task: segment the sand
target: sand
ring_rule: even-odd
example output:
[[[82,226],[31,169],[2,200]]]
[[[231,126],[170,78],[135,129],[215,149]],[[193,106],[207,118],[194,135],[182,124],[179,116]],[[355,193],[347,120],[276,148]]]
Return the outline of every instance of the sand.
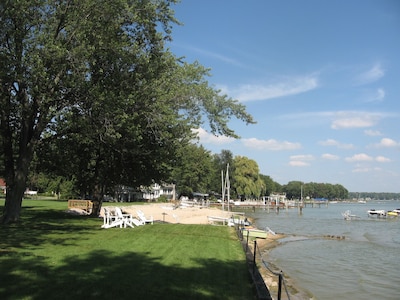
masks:
[[[137,212],[138,210],[142,211],[147,218],[153,217],[154,222],[163,222],[177,224],[175,223],[186,224],[208,224],[208,217],[211,216],[216,217],[229,218],[232,214],[232,212],[224,211],[218,208],[182,207],[174,209],[173,205],[166,203],[154,203],[148,204],[125,206],[120,207],[124,213],[128,213],[134,215],[132,216],[137,217]]]

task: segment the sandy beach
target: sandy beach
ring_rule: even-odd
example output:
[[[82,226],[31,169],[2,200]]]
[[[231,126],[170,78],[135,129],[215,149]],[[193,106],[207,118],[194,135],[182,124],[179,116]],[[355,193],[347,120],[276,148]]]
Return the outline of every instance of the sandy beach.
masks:
[[[137,217],[137,211],[141,211],[149,218],[153,217],[154,222],[161,222],[177,224],[177,223],[184,224],[208,224],[208,216],[216,217],[227,218],[231,216],[233,212],[223,211],[218,208],[211,208],[189,207],[181,207],[174,209],[174,206],[168,203],[152,203],[148,204],[125,206],[120,207],[124,213],[130,214],[135,217]],[[103,216],[103,208],[100,215]]]

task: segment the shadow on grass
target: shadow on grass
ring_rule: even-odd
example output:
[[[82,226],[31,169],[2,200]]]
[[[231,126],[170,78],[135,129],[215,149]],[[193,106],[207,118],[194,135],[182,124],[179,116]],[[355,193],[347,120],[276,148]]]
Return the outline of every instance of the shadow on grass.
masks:
[[[26,206],[24,213],[24,219],[18,224],[0,228],[0,299],[149,299],[255,299],[245,264],[232,260],[207,259],[192,257],[196,267],[186,268],[178,261],[174,264],[165,264],[162,257],[154,256],[142,251],[137,252],[132,242],[120,252],[101,247],[101,239],[98,249],[82,249],[88,245],[84,242],[89,236],[99,234],[98,238],[109,238],[115,235],[119,238],[138,239],[136,235],[155,234],[155,231],[166,230],[173,236],[178,227],[163,227],[168,225],[161,225],[152,227],[136,228],[130,231],[115,229],[115,231],[104,231],[100,229],[101,221],[97,219],[69,215],[62,211],[42,208],[38,210]],[[54,254],[47,254],[55,249],[65,252],[59,261],[53,262]]]
[[[237,264],[222,262],[216,260],[200,261],[201,266],[193,269],[187,269],[171,266],[165,266],[159,263],[156,258],[150,258],[143,254],[125,253],[117,256],[113,253],[106,251],[92,251],[89,256],[84,258],[74,257],[67,257],[62,265],[54,268],[47,264],[44,258],[36,257],[20,259],[19,255],[25,256],[23,252],[16,256],[11,256],[2,261],[0,299],[143,299],[249,299],[243,291],[233,288],[235,284],[246,286],[246,282],[234,282],[228,278],[237,271]],[[218,270],[219,274],[211,273],[210,270]],[[214,278],[227,280],[217,282]],[[245,290],[250,290],[248,286]]]
[[[94,228],[96,221],[94,218],[71,215],[63,211],[52,209],[45,209],[37,210],[33,207],[23,207],[22,212],[23,218],[21,218],[20,222],[7,225],[0,225],[0,245],[2,249],[12,247],[20,248],[25,247],[39,246],[44,243],[48,244],[49,242],[57,245],[70,243],[69,239],[64,239],[63,236],[72,232],[84,235]],[[57,234],[60,238],[48,238],[48,233]]]

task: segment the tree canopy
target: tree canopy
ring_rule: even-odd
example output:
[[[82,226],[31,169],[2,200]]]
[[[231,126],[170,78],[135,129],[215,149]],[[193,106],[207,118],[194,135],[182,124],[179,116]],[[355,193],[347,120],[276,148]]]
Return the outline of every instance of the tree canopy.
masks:
[[[172,6],[178,2],[174,0],[135,1],[119,0],[100,3],[94,0],[70,1],[31,0],[7,1],[0,2],[0,128],[4,167],[2,171],[7,184],[7,193],[2,222],[18,221],[23,194],[32,160],[37,157],[36,168],[67,176],[75,176],[81,187],[81,192],[99,194],[109,185],[126,181],[140,183],[159,178],[170,170],[175,154],[192,139],[191,128],[197,128],[207,120],[212,133],[238,137],[229,127],[229,120],[234,117],[247,123],[254,122],[243,105],[209,86],[207,79],[209,71],[196,62],[189,64],[178,58],[165,47],[165,42],[172,39],[172,24],[180,24],[175,18]]]

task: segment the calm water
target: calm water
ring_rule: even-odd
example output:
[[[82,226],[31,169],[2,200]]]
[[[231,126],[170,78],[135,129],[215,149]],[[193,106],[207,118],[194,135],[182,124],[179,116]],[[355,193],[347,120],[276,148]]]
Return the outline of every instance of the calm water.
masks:
[[[363,204],[332,204],[314,208],[308,207],[303,209],[301,216],[297,209],[281,210],[278,214],[274,211],[259,210],[253,213],[245,212],[249,216],[254,217],[258,228],[270,227],[274,231],[289,235],[289,237],[281,240],[281,245],[270,251],[264,258],[268,261],[282,270],[293,279],[296,285],[314,295],[314,299],[400,299],[400,217],[384,219],[379,219],[368,217],[366,211],[371,208],[388,210],[400,208],[400,201],[380,201]],[[362,218],[358,220],[345,221],[340,214],[348,210]],[[326,239],[326,235],[333,236],[344,236],[346,239]]]

